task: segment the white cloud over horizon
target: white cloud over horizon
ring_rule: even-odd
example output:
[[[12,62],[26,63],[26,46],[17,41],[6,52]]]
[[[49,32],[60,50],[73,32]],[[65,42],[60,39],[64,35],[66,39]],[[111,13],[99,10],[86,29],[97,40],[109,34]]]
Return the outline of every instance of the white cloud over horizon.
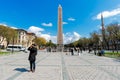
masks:
[[[43,23],[41,24],[42,26],[51,27],[54,25],[50,22],[51,23]]]
[[[45,30],[44,29],[34,26],[30,26],[28,30],[30,32],[32,32],[36,34],[36,36],[45,38],[47,41],[52,40],[53,43],[57,43],[57,36],[50,35],[49,33],[47,34],[48,33],[45,34],[41,33]],[[76,32],[71,33],[69,32],[64,34],[63,35],[63,40],[64,44],[67,44],[75,41],[80,39],[81,35]]]
[[[71,33],[69,32],[64,34],[63,35],[63,40],[64,44],[66,44],[76,41],[80,39],[81,35],[80,35],[76,32]],[[52,40],[53,43],[57,43],[57,36],[53,36],[48,34],[44,35],[46,34],[41,34],[41,37],[44,37],[46,39],[47,37],[47,41]]]
[[[7,26],[9,25],[2,23],[0,23],[0,24],[0,25]]]
[[[15,29],[19,29],[17,27],[11,26],[8,25],[4,23],[0,23],[0,25],[1,25]]]
[[[76,32],[71,33],[69,32],[65,34],[64,35],[64,44],[66,44],[76,41],[80,39],[81,35]]]
[[[120,15],[120,8],[115,8],[117,9],[114,9],[110,11],[104,11],[98,14],[95,18],[96,19],[101,19],[101,14],[102,14],[104,18],[108,18],[113,16]]]
[[[17,27],[13,27],[13,26],[10,28],[17,29],[19,29]]]
[[[27,31],[30,32],[37,34],[35,35],[37,36],[41,35],[41,32],[45,30],[44,29],[34,26],[30,26]]]
[[[71,17],[67,19],[69,20],[67,21],[75,21],[76,19]]]
[[[37,32],[41,31],[40,32],[45,30],[42,28],[41,28],[34,26],[30,26],[28,30],[30,32]]]

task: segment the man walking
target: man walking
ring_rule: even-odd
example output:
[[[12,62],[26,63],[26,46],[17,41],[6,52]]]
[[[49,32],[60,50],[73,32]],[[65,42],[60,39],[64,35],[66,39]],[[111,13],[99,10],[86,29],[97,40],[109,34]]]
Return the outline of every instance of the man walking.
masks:
[[[30,68],[29,72],[35,72],[35,70],[36,64],[35,64],[37,52],[37,48],[35,44],[33,44],[27,49],[30,51],[28,59],[30,63]]]

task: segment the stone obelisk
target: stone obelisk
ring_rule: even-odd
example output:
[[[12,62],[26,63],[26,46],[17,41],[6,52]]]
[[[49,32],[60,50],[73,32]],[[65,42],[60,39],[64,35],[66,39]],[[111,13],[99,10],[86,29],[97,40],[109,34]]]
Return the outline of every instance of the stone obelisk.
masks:
[[[57,50],[60,52],[64,51],[63,50],[63,35],[62,24],[63,26],[62,21],[63,23],[62,18],[62,7],[63,6],[59,5],[58,10],[58,29],[57,42]]]

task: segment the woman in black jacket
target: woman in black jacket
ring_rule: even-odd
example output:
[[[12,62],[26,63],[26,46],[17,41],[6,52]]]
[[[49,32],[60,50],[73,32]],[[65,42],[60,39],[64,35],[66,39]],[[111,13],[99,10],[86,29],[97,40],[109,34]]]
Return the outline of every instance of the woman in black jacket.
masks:
[[[30,63],[30,68],[29,72],[32,72],[30,71],[35,72],[35,70],[36,64],[35,64],[37,52],[37,48],[35,44],[32,44],[28,49],[30,52],[28,59]]]

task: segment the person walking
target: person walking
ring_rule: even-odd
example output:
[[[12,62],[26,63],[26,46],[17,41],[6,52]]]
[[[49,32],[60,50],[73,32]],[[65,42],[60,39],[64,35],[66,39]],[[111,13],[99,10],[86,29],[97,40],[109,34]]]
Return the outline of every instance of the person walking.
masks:
[[[30,70],[27,72],[35,72],[36,64],[35,64],[37,52],[37,48],[35,44],[33,44],[27,49],[30,51],[28,59],[30,63]]]
[[[104,49],[101,49],[101,54],[103,57],[105,53]]]
[[[71,48],[71,55],[74,55],[73,48]]]

